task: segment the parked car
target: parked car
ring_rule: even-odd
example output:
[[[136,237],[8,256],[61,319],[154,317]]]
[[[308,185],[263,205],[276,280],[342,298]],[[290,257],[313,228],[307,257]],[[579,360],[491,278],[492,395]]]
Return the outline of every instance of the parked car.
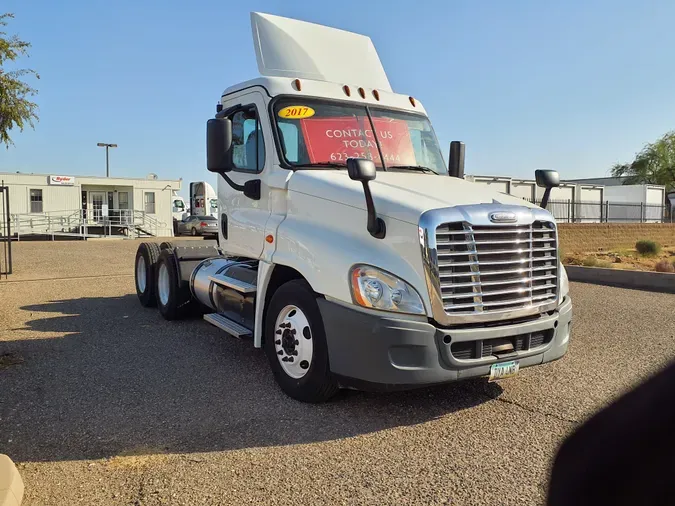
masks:
[[[178,224],[178,235],[207,236],[218,236],[218,220],[214,217],[209,215],[207,216],[188,216]]]

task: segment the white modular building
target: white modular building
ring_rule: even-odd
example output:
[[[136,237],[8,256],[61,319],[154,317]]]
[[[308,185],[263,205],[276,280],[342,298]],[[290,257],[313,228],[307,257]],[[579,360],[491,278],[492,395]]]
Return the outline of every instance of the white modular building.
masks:
[[[123,235],[131,237],[146,236],[172,236],[175,193],[181,189],[182,180],[162,180],[152,173],[145,178],[120,178],[50,174],[0,173],[0,182],[9,188],[10,213],[13,236],[36,234],[67,235]]]

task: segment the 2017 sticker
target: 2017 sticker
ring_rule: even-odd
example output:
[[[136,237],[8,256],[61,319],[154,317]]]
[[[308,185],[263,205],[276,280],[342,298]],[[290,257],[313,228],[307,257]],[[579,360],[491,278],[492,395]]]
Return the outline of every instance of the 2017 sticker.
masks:
[[[310,107],[304,106],[297,106],[288,106],[281,109],[277,113],[280,118],[287,119],[303,119],[311,117],[315,114],[315,110]]]

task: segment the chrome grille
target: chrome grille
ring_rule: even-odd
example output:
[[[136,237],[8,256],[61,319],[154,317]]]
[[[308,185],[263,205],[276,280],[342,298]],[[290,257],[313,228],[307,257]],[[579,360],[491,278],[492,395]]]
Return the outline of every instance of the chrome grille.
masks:
[[[529,225],[471,225],[467,223],[444,223],[436,228],[437,263],[441,296],[445,312],[449,315],[474,314],[501,311],[508,311],[548,304],[556,300],[558,291],[557,252],[557,237],[554,222],[536,221]]]

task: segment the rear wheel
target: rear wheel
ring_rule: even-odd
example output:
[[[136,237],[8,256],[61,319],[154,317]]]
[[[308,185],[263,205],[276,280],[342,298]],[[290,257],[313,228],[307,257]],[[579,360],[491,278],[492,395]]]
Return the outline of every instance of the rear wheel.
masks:
[[[159,246],[155,243],[150,243],[144,242],[139,245],[136,256],[135,263],[135,282],[138,299],[144,307],[151,307],[156,304],[155,293],[155,270],[160,251]]]
[[[265,331],[265,350],[277,383],[286,394],[300,401],[316,403],[328,400],[338,391],[338,385],[329,368],[328,353],[323,322],[316,300],[316,296],[305,280],[292,280],[281,286],[272,297],[267,312]]]
[[[182,282],[179,276],[178,265],[175,257],[170,249],[163,249],[160,254],[157,262],[156,275],[156,296],[158,308],[163,317],[167,320],[174,320],[183,318],[189,314],[192,307],[192,300],[189,288],[186,283]]]
[[[191,234],[192,236],[196,236],[197,234],[197,232],[195,228],[193,227],[191,230]]]

